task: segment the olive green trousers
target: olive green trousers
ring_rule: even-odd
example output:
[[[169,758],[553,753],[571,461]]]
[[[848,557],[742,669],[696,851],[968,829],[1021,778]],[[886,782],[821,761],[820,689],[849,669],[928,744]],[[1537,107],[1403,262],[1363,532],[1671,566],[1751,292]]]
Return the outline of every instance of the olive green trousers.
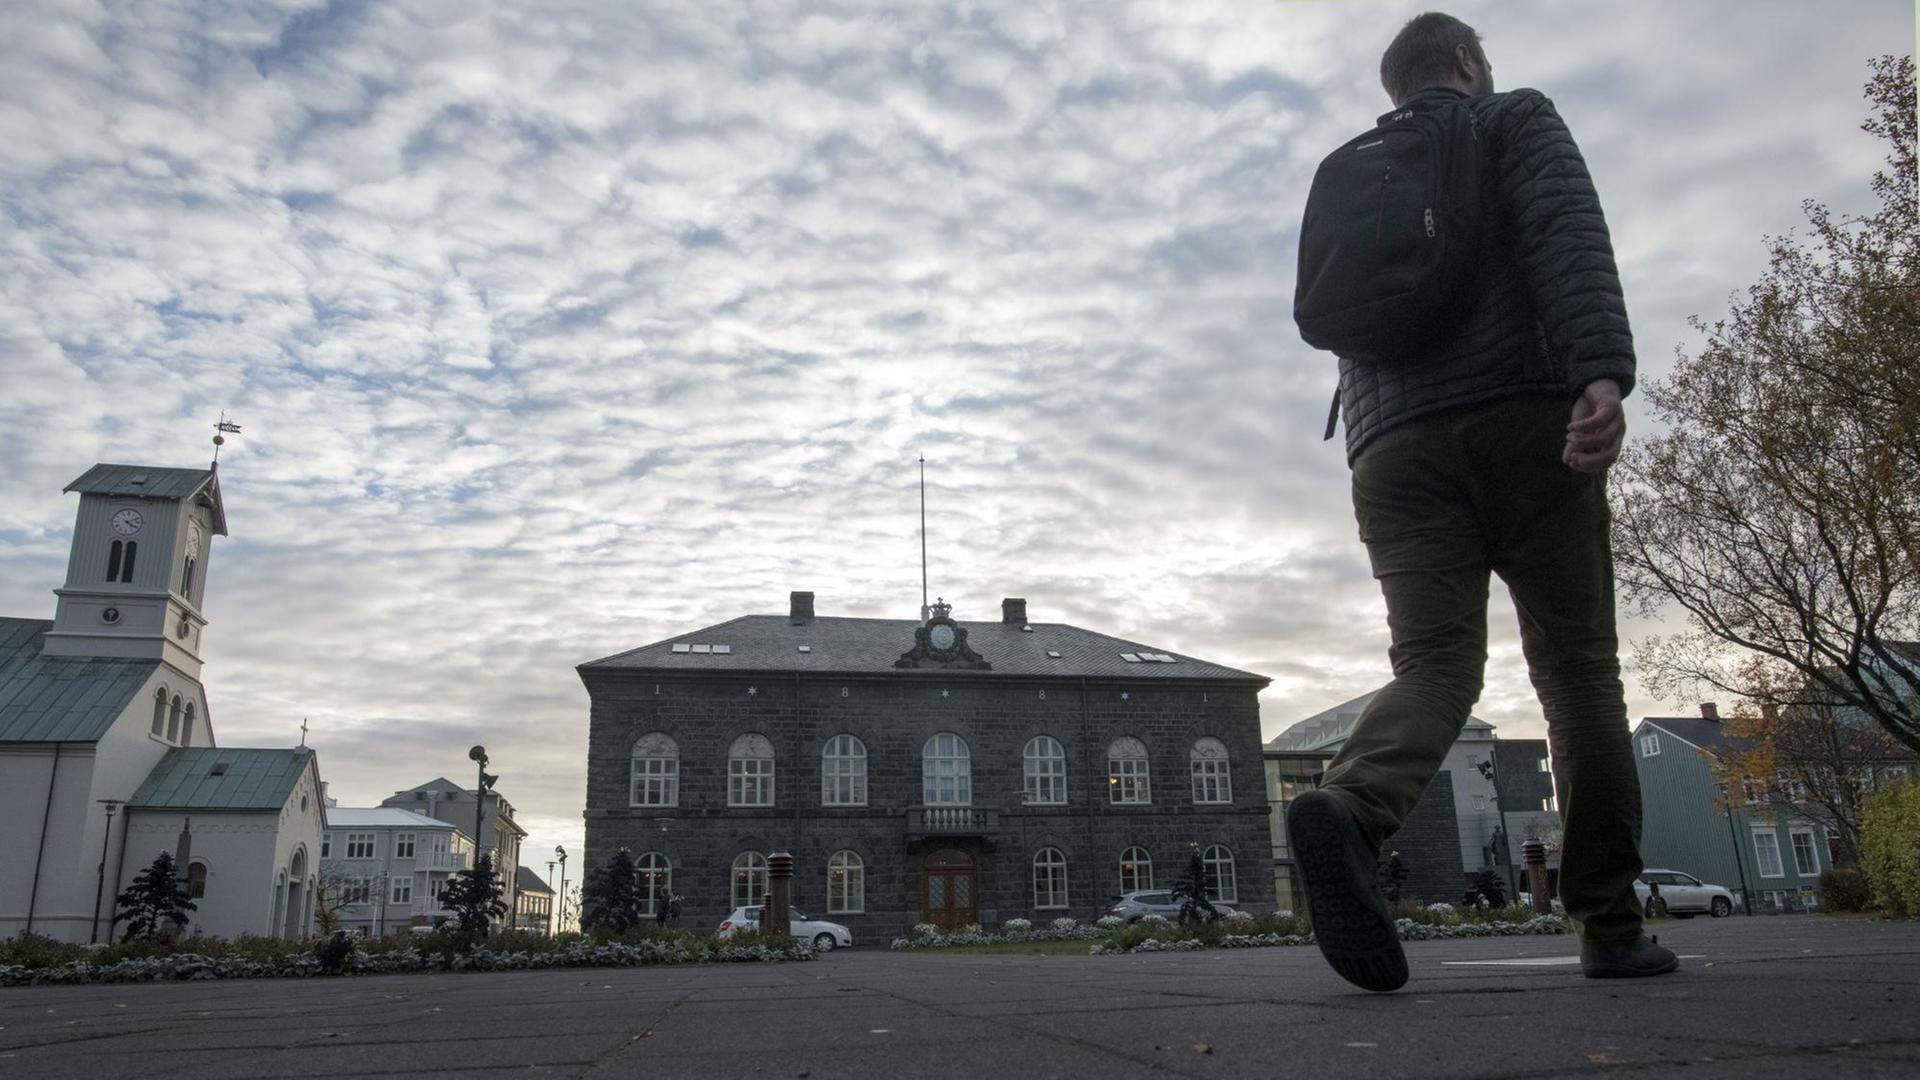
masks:
[[[1464,408],[1410,422],[1371,441],[1352,464],[1352,491],[1357,522],[1387,606],[1393,680],[1369,702],[1322,781],[1355,816],[1375,849],[1403,823],[1456,739],[1482,690],[1487,649],[1487,602],[1491,574],[1506,582],[1517,608],[1524,654],[1547,724],[1563,831],[1559,895],[1584,937],[1601,942],[1629,941],[1639,933],[1642,915],[1632,885],[1640,870],[1641,801],[1620,676],[1605,477],[1577,473],[1560,461],[1572,401],[1537,397]]]

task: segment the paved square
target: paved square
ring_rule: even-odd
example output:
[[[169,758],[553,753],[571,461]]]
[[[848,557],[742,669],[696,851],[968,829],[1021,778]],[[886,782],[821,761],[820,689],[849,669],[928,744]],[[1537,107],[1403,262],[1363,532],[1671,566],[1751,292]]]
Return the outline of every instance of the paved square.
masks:
[[[1572,937],[1410,943],[1413,982],[1396,995],[1369,995],[1346,986],[1307,947],[1128,957],[986,957],[856,950],[817,963],[50,988],[0,989],[0,1077],[108,1080],[178,1076],[201,1078],[490,1076],[698,1078],[946,1077],[1003,1080],[1037,1077],[1543,1077],[1683,1074],[1690,1077],[1920,1076],[1920,926],[1802,916],[1667,922],[1657,932],[1688,959],[1679,975],[1604,983],[1578,977]]]

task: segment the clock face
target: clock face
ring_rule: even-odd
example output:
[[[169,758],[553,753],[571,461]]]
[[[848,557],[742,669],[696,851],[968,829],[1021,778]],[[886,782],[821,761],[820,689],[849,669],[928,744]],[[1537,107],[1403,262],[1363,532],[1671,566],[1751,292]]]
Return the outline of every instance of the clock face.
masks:
[[[948,650],[954,646],[956,639],[954,628],[949,625],[942,623],[933,626],[929,632],[929,640],[933,647],[940,650]]]
[[[118,511],[111,517],[111,526],[116,533],[123,536],[131,535],[139,531],[143,523],[143,519],[139,511],[130,508]]]

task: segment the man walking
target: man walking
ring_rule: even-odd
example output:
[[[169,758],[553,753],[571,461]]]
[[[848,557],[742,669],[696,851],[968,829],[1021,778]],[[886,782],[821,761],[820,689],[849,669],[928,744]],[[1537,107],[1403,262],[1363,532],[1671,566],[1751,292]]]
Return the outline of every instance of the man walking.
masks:
[[[1371,700],[1318,789],[1293,801],[1287,817],[1318,943],[1334,970],[1356,985],[1382,992],[1404,985],[1409,971],[1391,917],[1374,880],[1382,840],[1399,828],[1454,742],[1483,686],[1490,573],[1506,582],[1518,610],[1524,654],[1548,723],[1563,822],[1561,897],[1580,934],[1582,969],[1590,978],[1650,975],[1675,970],[1678,958],[1643,935],[1633,883],[1639,872],[1640,798],[1620,683],[1605,478],[1626,433],[1621,400],[1632,388],[1636,364],[1622,292],[1597,194],[1574,141],[1548,99],[1532,89],[1498,93],[1477,32],[1452,16],[1430,12],[1407,23],[1383,54],[1380,78],[1397,111],[1381,121],[1467,109],[1480,210],[1471,285],[1454,316],[1401,355],[1340,353],[1340,393],[1356,518],[1387,607],[1394,679]]]

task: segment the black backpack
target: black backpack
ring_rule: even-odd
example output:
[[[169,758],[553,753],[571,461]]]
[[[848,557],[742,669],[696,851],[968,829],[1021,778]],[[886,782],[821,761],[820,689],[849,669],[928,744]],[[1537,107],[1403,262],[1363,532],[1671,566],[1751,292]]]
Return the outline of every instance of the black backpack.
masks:
[[[1471,302],[1485,227],[1480,129],[1474,111],[1463,101],[1429,110],[1400,109],[1381,117],[1376,127],[1341,146],[1322,161],[1311,185],[1299,239],[1294,315],[1303,338],[1311,346],[1355,358],[1391,363],[1420,355],[1461,323]]]

